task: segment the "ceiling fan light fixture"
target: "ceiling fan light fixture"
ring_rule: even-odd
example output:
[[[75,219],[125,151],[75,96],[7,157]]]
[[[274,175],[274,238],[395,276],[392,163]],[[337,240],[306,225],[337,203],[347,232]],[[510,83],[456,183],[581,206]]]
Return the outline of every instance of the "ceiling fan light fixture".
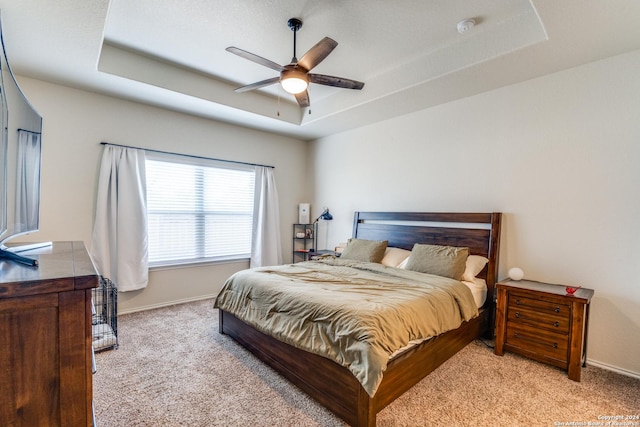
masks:
[[[291,94],[298,94],[303,92],[307,89],[309,81],[306,73],[296,70],[286,70],[282,72],[280,81],[281,85],[285,91]]]

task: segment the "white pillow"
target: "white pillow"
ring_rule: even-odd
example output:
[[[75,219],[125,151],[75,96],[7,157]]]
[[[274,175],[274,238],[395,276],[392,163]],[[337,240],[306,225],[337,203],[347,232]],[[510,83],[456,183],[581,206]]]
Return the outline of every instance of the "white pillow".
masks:
[[[466,265],[465,270],[462,276],[462,281],[473,282],[475,277],[479,274],[488,262],[489,261],[486,257],[475,255],[469,255],[466,261]]]
[[[396,267],[402,269],[406,269],[406,266],[408,262],[408,259],[409,257],[406,258]]]
[[[391,247],[387,247],[384,255],[380,263],[386,266],[393,267],[397,267],[404,261],[408,258],[411,253],[411,251],[399,248]]]

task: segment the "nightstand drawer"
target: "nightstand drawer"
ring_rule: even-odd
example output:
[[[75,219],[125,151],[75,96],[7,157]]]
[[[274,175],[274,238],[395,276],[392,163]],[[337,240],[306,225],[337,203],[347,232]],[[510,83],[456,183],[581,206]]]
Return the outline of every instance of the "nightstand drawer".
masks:
[[[511,292],[509,295],[508,305],[509,309],[516,308],[524,308],[536,311],[536,312],[545,313],[565,318],[569,318],[570,316],[571,310],[569,305],[538,299],[531,298],[515,292]]]
[[[505,345],[524,349],[535,353],[540,356],[552,358],[566,363],[567,359],[568,339],[568,335],[559,334],[538,329],[524,327],[508,322]]]
[[[519,323],[541,328],[560,333],[568,334],[569,330],[569,317],[553,312],[533,310],[524,306],[508,306],[507,320],[510,322]]]

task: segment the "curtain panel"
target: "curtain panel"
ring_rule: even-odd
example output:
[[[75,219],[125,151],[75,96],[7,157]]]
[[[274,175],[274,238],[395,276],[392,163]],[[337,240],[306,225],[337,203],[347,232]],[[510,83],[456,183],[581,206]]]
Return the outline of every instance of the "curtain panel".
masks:
[[[16,174],[16,188],[15,219],[16,223],[21,225],[16,231],[22,232],[31,230],[38,227],[39,221],[40,167],[34,166],[40,164],[41,160],[41,134],[18,129],[18,149],[17,156],[18,160]]]
[[[119,291],[131,291],[146,288],[148,281],[148,255],[145,156],[144,150],[117,146],[105,145],[101,163],[96,205],[96,210],[91,249],[91,253],[99,273],[115,282]]]
[[[252,241],[250,268],[282,264],[281,238],[280,229],[279,201],[274,174],[274,169],[270,167],[256,166],[255,173],[256,178]]]

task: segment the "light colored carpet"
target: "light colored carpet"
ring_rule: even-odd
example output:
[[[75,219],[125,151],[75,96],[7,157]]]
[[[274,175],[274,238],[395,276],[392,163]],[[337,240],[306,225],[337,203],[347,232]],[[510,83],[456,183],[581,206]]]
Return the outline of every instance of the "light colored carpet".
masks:
[[[344,426],[342,422],[229,338],[217,332],[218,314],[211,299],[139,313],[120,316],[118,333],[120,348],[96,354],[97,372],[94,376],[94,402],[98,427],[145,426]],[[581,383],[569,380],[563,371],[511,354],[499,357],[481,341],[475,341],[378,414],[377,426],[555,426],[570,423],[597,423],[602,416],[640,414],[640,381],[594,367],[583,368]]]

